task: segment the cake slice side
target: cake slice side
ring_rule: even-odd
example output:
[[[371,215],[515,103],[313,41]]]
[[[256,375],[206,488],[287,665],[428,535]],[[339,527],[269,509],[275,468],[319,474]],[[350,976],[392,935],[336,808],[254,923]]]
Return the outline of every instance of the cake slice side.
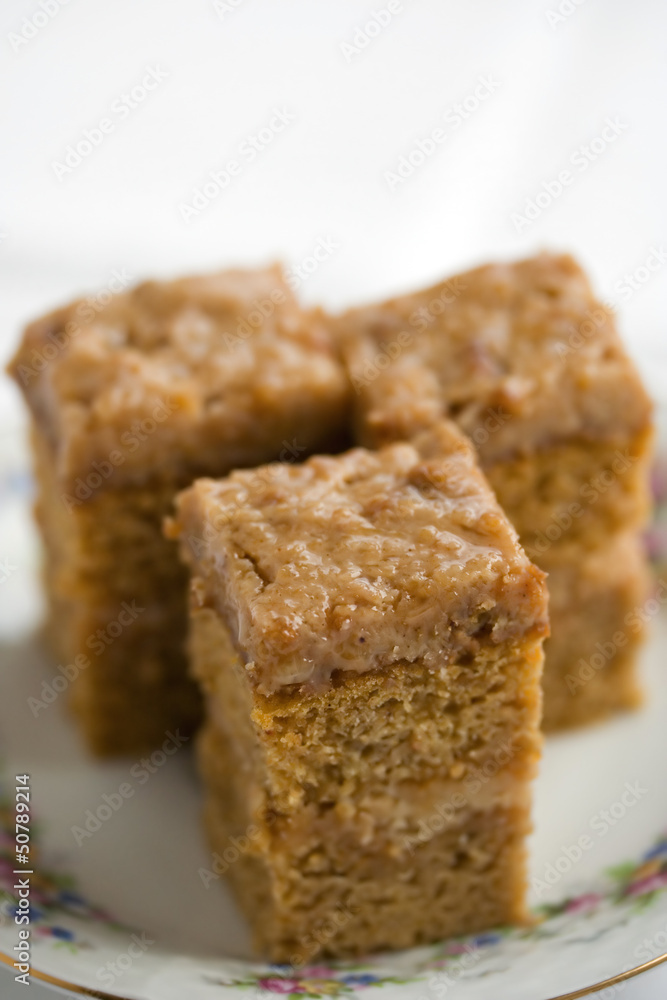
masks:
[[[201,474],[224,475],[233,468],[281,458],[298,462],[313,449],[336,447],[345,431],[348,388],[345,373],[318,310],[301,310],[278,267],[252,271],[236,271],[169,282],[148,282],[115,296],[108,293],[73,303],[29,325],[10,368],[31,411],[38,496],[37,518],[45,549],[45,580],[49,610],[48,634],[63,665],[85,662],[70,690],[87,743],[97,754],[142,753],[159,745],[174,726],[191,731],[199,720],[199,695],[186,673],[186,576],[174,545],[162,535],[161,525],[177,491]],[[138,607],[137,618],[129,618],[124,606]],[[130,622],[118,631],[118,615]]]
[[[299,468],[237,472],[223,482],[200,481],[179,497],[177,518],[167,530],[178,537],[192,572],[191,660],[205,698],[207,720],[198,746],[207,799],[206,818],[213,850],[223,860],[235,843],[245,846],[228,870],[264,953],[299,966],[321,952],[336,955],[403,947],[504,922],[524,920],[525,837],[529,829],[530,782],[539,756],[540,682],[548,611],[543,575],[530,564],[477,466],[472,448],[452,426],[442,424],[414,442],[371,453],[358,449],[332,460],[312,459]]]

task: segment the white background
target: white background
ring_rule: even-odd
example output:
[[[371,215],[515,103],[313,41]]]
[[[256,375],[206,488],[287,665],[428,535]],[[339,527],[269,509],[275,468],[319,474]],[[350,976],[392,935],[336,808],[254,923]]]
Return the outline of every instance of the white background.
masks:
[[[667,89],[667,12],[659,0],[584,0],[556,25],[547,16],[562,0],[456,3],[433,0],[404,0],[385,28],[356,53],[342,51],[384,1],[230,0],[237,8],[217,13],[213,0],[71,0],[28,40],[16,42],[27,18],[40,11],[38,0],[4,0],[0,14],[5,100],[0,260],[4,270],[0,352],[8,353],[24,320],[76,293],[105,285],[114,269],[125,269],[134,278],[282,258],[298,264],[323,236],[340,245],[303,285],[303,296],[337,307],[412,287],[488,258],[526,255],[543,246],[573,251],[591,271],[600,295],[618,301],[622,328],[636,357],[667,362],[663,323],[667,301],[667,264],[625,302],[614,289],[617,282],[640,266],[667,235],[664,105]],[[270,121],[275,107],[295,117],[188,225],[179,210],[205,182]],[[438,126],[447,138],[406,181],[391,190],[384,175]],[[73,171],[58,179],[53,166],[106,116],[115,128]],[[531,224],[518,231],[511,218],[567,168],[574,180]],[[169,75],[125,118],[111,109],[152,67]],[[578,151],[599,137],[608,118],[619,120],[625,129],[582,171]],[[494,91],[464,120],[448,111],[473,96],[480,77],[494,80]]]
[[[300,289],[303,298],[337,308],[421,285],[486,259],[518,257],[543,247],[572,251],[589,268],[600,296],[616,303],[627,344],[657,392],[667,391],[667,259],[648,277],[642,266],[655,250],[667,250],[664,107],[667,96],[667,7],[658,0],[515,0],[456,3],[439,0],[403,0],[384,28],[363,28],[386,3],[310,0],[85,0],[42,0],[55,13],[46,20],[37,0],[5,0],[0,11],[3,88],[1,241],[0,362],[10,355],[24,321],[77,294],[105,286],[114,270],[139,278],[280,259],[297,266],[323,241],[334,247]],[[232,158],[241,171],[187,223],[181,207]],[[438,127],[444,138],[406,180],[390,185],[386,176]],[[105,117],[113,129],[64,176],[56,165]],[[0,433],[10,433],[20,413],[16,392],[5,378],[0,384]],[[293,119],[250,161],[246,143],[269,125],[277,108]],[[667,996],[667,975],[656,973],[622,992],[628,999]],[[167,76],[135,108],[117,109],[151,68]],[[32,990],[8,987],[9,976],[0,979],[1,999],[28,998]],[[528,225],[516,221],[538,194],[543,207]],[[619,123],[614,142],[596,143],[609,118]],[[554,180],[566,169],[572,179],[557,197]],[[632,292],[624,276],[636,274],[637,289]]]

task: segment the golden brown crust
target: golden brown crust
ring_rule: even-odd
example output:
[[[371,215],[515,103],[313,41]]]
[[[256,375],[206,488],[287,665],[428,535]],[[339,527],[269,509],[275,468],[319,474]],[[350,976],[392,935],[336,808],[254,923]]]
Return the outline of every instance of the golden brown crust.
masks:
[[[649,426],[652,408],[638,375],[624,351],[616,331],[613,312],[595,299],[585,275],[571,257],[545,254],[513,264],[492,264],[470,271],[431,288],[346,313],[336,323],[356,394],[359,433],[361,442],[374,445],[409,437],[443,415],[451,416],[474,441],[485,464],[534,451],[574,437],[589,440],[623,440]]]
[[[473,655],[482,634],[497,644],[512,635],[546,634],[548,620],[542,575],[530,564],[478,468],[473,449],[452,424],[442,423],[409,444],[393,445],[374,453],[360,448],[334,458],[315,457],[299,466],[277,465],[250,472],[236,472],[223,481],[201,480],[178,497],[178,519],[169,530],[181,538],[183,555],[193,565],[195,596],[222,613],[256,683],[265,691],[292,684],[324,685],[335,670],[364,672],[402,660],[423,661],[434,669],[465,650]]]
[[[97,308],[82,300],[31,323],[9,368],[25,396],[42,431],[51,444],[62,490],[72,489],[78,478],[86,479],[101,462],[113,467],[100,488],[157,478],[182,484],[198,474],[217,474],[274,459],[285,449],[296,446],[298,455],[329,444],[345,428],[348,384],[320,312],[301,310],[277,266],[258,271],[232,271],[169,282],[147,282]]]

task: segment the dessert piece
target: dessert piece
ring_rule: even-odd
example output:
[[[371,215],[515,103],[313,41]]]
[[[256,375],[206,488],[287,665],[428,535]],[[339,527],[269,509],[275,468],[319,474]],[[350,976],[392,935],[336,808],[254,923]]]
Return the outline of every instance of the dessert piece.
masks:
[[[150,281],[100,304],[102,298],[73,304],[29,325],[10,370],[24,393],[32,414],[38,485],[37,515],[46,550],[45,578],[50,606],[50,633],[61,661],[81,666],[72,687],[73,701],[90,746],[99,753],[137,753],[160,744],[170,728],[192,729],[200,715],[199,695],[187,672],[183,645],[187,622],[186,577],[175,546],[164,538],[161,525],[177,491],[201,474],[224,475],[232,469],[280,458],[293,461],[335,444],[344,424],[349,389],[319,312],[301,310],[285,283],[279,267],[256,271],[237,271],[161,283]]]
[[[530,783],[539,754],[542,642],[548,631],[544,575],[529,562],[479,469],[471,446],[452,424],[442,422],[410,443],[399,443],[374,452],[358,448],[338,457],[315,457],[296,467],[278,463],[256,471],[239,471],[222,480],[201,479],[179,496],[177,520],[168,524],[192,570],[191,657],[206,700],[206,720],[198,745],[206,792],[206,820],[212,846],[221,858],[238,845],[229,875],[253,927],[258,947],[276,959],[300,967],[320,952],[337,955],[403,947],[524,918],[525,838],[530,829]]]
[[[356,394],[356,422],[359,442],[373,447],[409,437],[446,415],[455,420],[476,445],[484,471],[532,560],[547,570],[556,558],[561,566],[568,564],[571,587],[561,593],[547,650],[544,680],[548,691],[559,688],[568,664],[586,656],[585,632],[576,588],[589,556],[599,563],[620,534],[641,533],[650,508],[649,473],[652,435],[651,404],[616,332],[612,310],[595,300],[585,276],[570,257],[543,254],[527,261],[478,268],[427,290],[347,313],[336,324]],[[612,667],[596,674],[597,697],[589,697],[592,688],[568,700],[571,718],[545,704],[545,720],[552,726],[587,722],[612,706],[630,706],[636,702],[636,685],[618,682]],[[636,602],[636,586],[627,588],[627,605],[618,608],[622,618]],[[626,681],[632,670],[632,651],[624,653]],[[609,598],[618,601],[615,578],[609,580]],[[604,604],[604,579],[599,579],[597,601]],[[608,642],[617,627],[608,619]]]

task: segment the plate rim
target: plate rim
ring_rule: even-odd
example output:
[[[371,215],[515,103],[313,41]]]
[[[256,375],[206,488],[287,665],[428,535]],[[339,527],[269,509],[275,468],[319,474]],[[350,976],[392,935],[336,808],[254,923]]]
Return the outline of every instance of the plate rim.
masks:
[[[642,964],[589,986],[565,993],[543,998],[543,1000],[577,1000],[634,978],[663,964],[667,963],[667,951]],[[37,970],[32,970],[29,974],[30,979],[36,979],[46,985],[68,990],[76,995],[97,998],[97,1000],[134,1000],[118,994],[111,994],[69,982]],[[9,967],[13,967],[14,961],[12,957],[0,951],[0,962]]]

